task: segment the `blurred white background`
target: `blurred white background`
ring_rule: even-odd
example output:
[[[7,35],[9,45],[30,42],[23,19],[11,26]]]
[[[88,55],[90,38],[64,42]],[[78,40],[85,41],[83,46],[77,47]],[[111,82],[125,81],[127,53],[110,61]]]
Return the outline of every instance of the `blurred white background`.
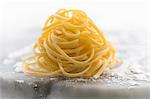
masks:
[[[103,29],[116,30],[117,29],[127,29],[131,30],[139,29],[143,29],[145,28],[146,16],[146,2],[143,0],[50,0],[46,1],[42,0],[8,0],[4,0],[2,6],[2,23],[4,27],[4,28],[8,27],[12,28],[12,26],[19,28],[37,27],[41,27],[46,18],[50,15],[56,11],[61,8],[77,9],[81,9],[87,12],[98,25]]]
[[[9,46],[9,49],[2,50],[0,54],[3,53],[3,54],[9,51],[10,50],[15,50],[14,45],[18,45],[15,48],[20,48],[25,45],[30,44],[32,40],[37,38],[40,35],[43,24],[47,17],[52,14],[56,11],[61,8],[72,9],[80,9],[86,12],[94,21],[100,28],[103,31],[141,31],[141,33],[146,33],[146,27],[148,18],[147,17],[147,2],[144,0],[4,0],[0,2],[1,13],[0,14],[1,19],[0,22],[1,31],[0,34],[0,44],[3,48],[5,45],[5,47]],[[29,35],[33,36],[31,37],[31,39]],[[24,40],[29,40],[25,42]],[[35,36],[35,38],[32,37]],[[147,34],[142,34],[145,35]]]

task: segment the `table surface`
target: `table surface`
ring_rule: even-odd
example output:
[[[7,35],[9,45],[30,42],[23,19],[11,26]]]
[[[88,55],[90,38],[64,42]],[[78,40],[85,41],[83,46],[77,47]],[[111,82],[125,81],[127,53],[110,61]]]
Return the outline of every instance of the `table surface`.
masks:
[[[67,93],[69,93],[71,89],[73,91],[70,94],[71,97],[75,97],[74,93],[75,94],[77,95],[82,92],[79,90],[83,89],[84,93],[80,94],[82,98],[82,95],[87,95],[87,93],[91,93],[89,96],[93,94],[100,96],[101,94],[99,92],[103,93],[103,95],[110,96],[105,94],[107,94],[107,92],[113,93],[112,92],[117,95],[121,95],[125,97],[128,96],[129,92],[131,92],[133,96],[136,92],[140,94],[136,97],[139,98],[144,96],[147,97],[148,95],[147,90],[150,90],[149,85],[150,87],[150,80],[145,81],[145,77],[144,79],[134,79],[140,81],[135,81],[133,85],[131,87],[130,83],[132,82],[125,82],[120,80],[119,82],[115,82],[115,80],[111,83],[103,81],[101,79],[94,82],[92,81],[87,81],[87,82],[81,79],[81,81],[79,78],[79,82],[76,82],[76,80],[70,79],[65,80],[63,79],[48,78],[44,79],[31,77],[27,76],[22,73],[18,73],[14,72],[13,65],[9,64],[7,65],[2,63],[4,60],[8,58],[8,54],[14,51],[18,51],[22,49],[26,46],[30,45],[37,40],[37,39],[40,34],[36,35],[34,35],[38,32],[40,32],[39,29],[32,30],[28,29],[29,30],[16,31],[16,36],[6,40],[2,40],[4,45],[2,49],[0,71],[0,75],[1,89],[2,97],[5,97],[8,92],[13,94],[7,95],[8,99],[13,96],[16,99],[16,95],[17,96],[21,98],[26,97],[35,97],[40,99],[40,97],[53,97],[53,98],[57,96],[61,98],[63,94],[64,99],[68,96]],[[104,35],[108,38],[107,39],[111,41],[114,46],[117,50],[118,58],[122,60],[121,61],[125,62],[129,59],[131,63],[135,63],[145,67],[143,69],[147,70],[148,69],[148,65],[146,62],[147,58],[146,47],[147,47],[146,42],[146,32],[142,31],[121,31],[117,30],[119,31],[106,31]],[[124,90],[124,94],[121,94],[119,90]],[[20,36],[19,34],[20,32],[25,32]],[[130,91],[125,89],[131,88]],[[96,90],[100,90],[97,94]],[[59,91],[63,89],[63,92]],[[12,93],[13,89],[15,91]],[[141,90],[143,90],[142,94]],[[93,89],[92,94],[91,92]],[[18,57],[17,60],[19,60]],[[137,87],[135,86],[138,85]]]

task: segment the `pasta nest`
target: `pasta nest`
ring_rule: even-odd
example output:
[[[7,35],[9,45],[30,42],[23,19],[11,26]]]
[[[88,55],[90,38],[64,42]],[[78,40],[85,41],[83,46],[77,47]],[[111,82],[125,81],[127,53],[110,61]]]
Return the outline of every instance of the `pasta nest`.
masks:
[[[93,22],[83,11],[77,10],[71,10],[61,9],[54,14],[49,17],[45,23],[42,34],[39,38],[35,44],[33,48],[33,55],[24,60],[24,72],[31,75],[36,76],[49,76],[54,77],[58,76],[69,77],[93,77],[97,78],[103,73],[106,68],[111,67],[117,63],[118,62],[115,56],[115,51],[114,49],[108,41],[104,38],[103,34],[97,27]]]

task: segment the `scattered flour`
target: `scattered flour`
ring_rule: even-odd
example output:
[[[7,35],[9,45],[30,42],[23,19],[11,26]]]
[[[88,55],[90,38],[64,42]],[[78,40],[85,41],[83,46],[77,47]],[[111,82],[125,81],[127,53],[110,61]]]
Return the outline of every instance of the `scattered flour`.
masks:
[[[7,65],[15,63],[15,60],[11,59],[7,59],[7,58],[3,60],[3,64],[7,64],[5,65],[9,64]]]
[[[31,53],[32,45],[28,45],[30,46],[27,46],[21,49],[8,54],[8,57],[7,58],[3,60],[3,64],[6,65],[13,65],[14,71],[18,73],[23,73],[23,68],[22,61],[27,55]]]
[[[24,80],[16,80],[16,82],[20,83],[24,83]]]
[[[18,62],[14,65],[13,65],[15,72],[22,73],[23,71],[23,67],[22,62]]]

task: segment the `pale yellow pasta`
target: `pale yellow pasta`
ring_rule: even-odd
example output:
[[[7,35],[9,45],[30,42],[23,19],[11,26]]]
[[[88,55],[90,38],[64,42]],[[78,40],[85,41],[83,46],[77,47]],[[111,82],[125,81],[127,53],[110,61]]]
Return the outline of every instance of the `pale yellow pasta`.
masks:
[[[24,72],[31,75],[36,76],[47,76],[54,77],[58,76],[69,77],[94,77],[96,78],[100,76],[106,68],[110,67],[113,65],[117,64],[118,61],[115,56],[115,51],[110,44],[104,37],[102,32],[98,29],[91,19],[82,11],[78,10],[70,10],[62,9],[58,11],[54,14],[55,15],[50,16],[45,23],[43,30],[43,32],[41,36],[35,44],[33,50],[33,55],[32,55],[28,58],[24,60]]]

